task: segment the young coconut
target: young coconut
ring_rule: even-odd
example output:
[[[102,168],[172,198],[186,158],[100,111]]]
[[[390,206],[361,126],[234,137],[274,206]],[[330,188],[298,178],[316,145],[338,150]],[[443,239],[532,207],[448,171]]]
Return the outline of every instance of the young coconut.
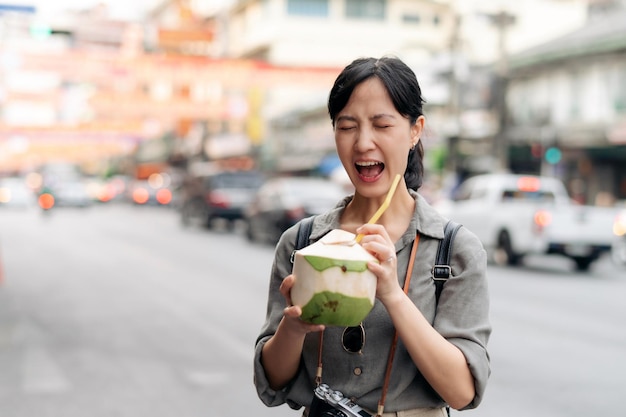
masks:
[[[369,314],[374,304],[377,280],[375,275],[367,269],[367,262],[378,260],[358,244],[345,244],[345,242],[354,242],[355,234],[335,228],[317,242],[296,252],[293,271],[295,281],[291,293],[292,302],[302,308],[302,320],[310,323],[343,326],[356,326]]]

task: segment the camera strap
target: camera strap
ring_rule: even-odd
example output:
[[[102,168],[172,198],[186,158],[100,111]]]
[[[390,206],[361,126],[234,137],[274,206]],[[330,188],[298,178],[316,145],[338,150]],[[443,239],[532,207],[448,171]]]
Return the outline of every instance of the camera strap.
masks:
[[[386,370],[382,390],[381,397],[378,403],[377,417],[381,417],[384,411],[384,406],[389,385],[393,361],[396,350],[398,338],[397,332],[395,329],[387,362]],[[419,243],[420,238],[420,234],[418,233],[413,243],[410,256],[403,288],[405,294],[408,294],[415,257]],[[315,381],[318,386],[322,383],[322,358],[323,336],[323,332],[319,332],[319,338],[318,361],[318,366]]]

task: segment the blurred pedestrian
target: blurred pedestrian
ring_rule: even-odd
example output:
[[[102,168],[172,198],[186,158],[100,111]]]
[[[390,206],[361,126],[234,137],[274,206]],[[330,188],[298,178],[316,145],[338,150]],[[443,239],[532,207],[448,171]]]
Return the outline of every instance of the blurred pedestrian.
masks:
[[[444,235],[445,219],[417,192],[423,181],[423,148],[420,139],[424,131],[423,98],[414,72],[397,57],[356,59],[341,72],[330,92],[328,108],[334,132],[337,152],[355,190],[329,212],[315,217],[310,238],[313,243],[330,230],[338,228],[365,235],[360,244],[380,262],[369,262],[368,267],[377,277],[376,304],[360,327],[362,334],[356,336],[358,347],[347,347],[343,327],[304,323],[300,318],[301,308],[290,304],[290,291],[294,282],[289,258],[295,246],[298,224],[286,231],[277,246],[270,282],[267,317],[256,343],[254,366],[255,383],[259,397],[268,407],[286,403],[295,410],[305,407],[303,415],[307,415],[314,396],[319,355],[323,364],[322,381],[342,393],[371,414],[414,416],[443,416],[447,407],[468,409],[477,407],[482,399],[490,372],[487,344],[491,332],[485,251],[476,236],[465,228],[460,229],[454,241],[450,265],[452,273],[437,303],[432,273],[438,246]],[[376,224],[365,224],[383,202],[396,174],[404,174],[389,207]],[[395,330],[398,337],[388,390],[383,393],[387,362]],[[413,243],[419,242],[408,293],[402,291]],[[321,346],[319,332],[324,332]]]

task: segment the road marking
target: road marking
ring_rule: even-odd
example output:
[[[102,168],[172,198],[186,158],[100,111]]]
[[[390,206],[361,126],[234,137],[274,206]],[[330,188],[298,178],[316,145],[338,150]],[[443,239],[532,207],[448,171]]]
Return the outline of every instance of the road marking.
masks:
[[[22,388],[27,393],[58,393],[68,391],[71,387],[70,383],[61,370],[61,369],[46,349],[40,346],[31,346],[26,348],[23,361],[22,376]]]
[[[23,391],[27,393],[56,393],[65,392],[71,389],[71,384],[49,351],[44,347],[45,335],[43,331],[36,325],[27,320],[23,320],[18,323],[12,336],[11,344],[15,347],[22,349],[23,353],[23,358],[21,364],[21,377]]]
[[[230,378],[229,374],[222,372],[214,372],[195,370],[188,370],[183,372],[185,379],[192,384],[198,386],[210,386],[223,384],[227,382]]]

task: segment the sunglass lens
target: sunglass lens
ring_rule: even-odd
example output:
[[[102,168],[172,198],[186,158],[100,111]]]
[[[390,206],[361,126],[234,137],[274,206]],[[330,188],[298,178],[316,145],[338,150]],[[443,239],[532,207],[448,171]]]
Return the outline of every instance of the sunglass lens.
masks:
[[[344,330],[342,338],[342,343],[345,350],[352,353],[356,353],[360,352],[363,347],[364,343],[364,330],[362,326],[355,326],[353,327],[348,327]]]

